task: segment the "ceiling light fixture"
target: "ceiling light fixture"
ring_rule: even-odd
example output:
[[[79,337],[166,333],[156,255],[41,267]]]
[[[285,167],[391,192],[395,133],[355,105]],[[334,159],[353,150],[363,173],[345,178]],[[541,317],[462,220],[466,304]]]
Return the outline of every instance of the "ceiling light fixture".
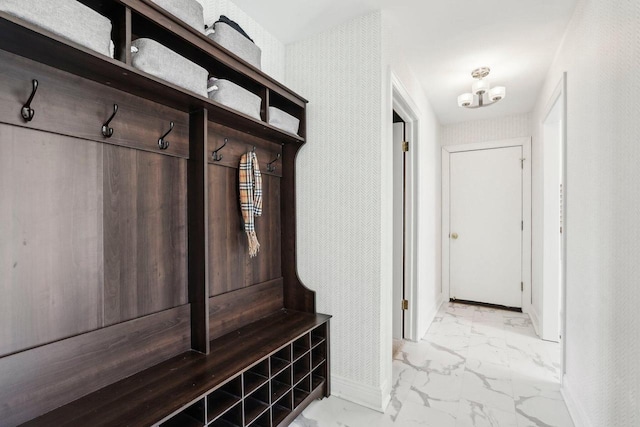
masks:
[[[490,67],[483,67],[475,69],[471,73],[472,77],[477,79],[472,86],[472,93],[465,93],[458,96],[458,104],[460,107],[473,108],[477,108],[489,106],[503,99],[506,95],[506,88],[503,86],[497,86],[491,89],[489,82],[483,79],[489,75],[490,71]],[[477,96],[477,103],[474,102]]]

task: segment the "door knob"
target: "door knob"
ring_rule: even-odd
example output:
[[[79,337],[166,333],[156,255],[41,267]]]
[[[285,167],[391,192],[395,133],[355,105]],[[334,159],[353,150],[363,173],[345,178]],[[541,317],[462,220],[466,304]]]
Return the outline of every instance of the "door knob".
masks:
[[[451,238],[455,240],[456,239],[458,239],[458,234],[454,232],[454,233],[451,234]]]

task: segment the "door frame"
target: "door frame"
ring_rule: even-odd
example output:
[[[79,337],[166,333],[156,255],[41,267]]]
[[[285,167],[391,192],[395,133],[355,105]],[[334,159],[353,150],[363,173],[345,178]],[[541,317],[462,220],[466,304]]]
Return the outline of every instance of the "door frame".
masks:
[[[562,373],[560,381],[562,385],[566,371],[566,299],[567,253],[566,249],[567,245],[567,196],[568,192],[567,185],[567,72],[563,72],[561,78],[549,99],[542,114],[540,124],[540,137],[544,138],[544,124],[558,101],[560,103],[561,131],[560,141],[561,147],[561,172],[560,177],[563,188],[562,211],[562,220],[563,232],[561,236],[560,294],[561,295],[560,308],[560,323],[559,327],[561,352],[561,371]],[[544,214],[544,185],[543,187],[542,208]],[[544,307],[541,307],[542,311],[541,315],[544,315]],[[544,149],[544,139],[541,147]],[[544,278],[544,263],[542,269]],[[544,172],[544,163],[541,168]],[[544,237],[544,224],[543,226],[543,239]],[[544,152],[542,158],[544,162]],[[541,303],[545,302],[543,298]]]
[[[522,203],[523,225],[521,266],[523,287],[522,298],[522,311],[526,313],[530,311],[532,301],[531,278],[532,265],[531,228],[531,217],[532,213],[531,206],[531,136],[478,143],[442,146],[442,234],[441,238],[442,244],[442,294],[444,299],[448,301],[450,297],[450,240],[449,236],[450,230],[450,157],[452,153],[519,146],[522,147],[523,158],[522,193]]]
[[[417,323],[419,306],[418,302],[417,269],[417,172],[417,151],[419,147],[419,131],[418,108],[413,102],[407,90],[395,74],[391,71],[392,101],[392,107],[405,122],[405,140],[411,144],[405,158],[406,164],[405,180],[406,184],[405,217],[405,263],[404,267],[405,275],[405,297],[408,301],[408,309],[405,314],[404,340],[419,341]]]

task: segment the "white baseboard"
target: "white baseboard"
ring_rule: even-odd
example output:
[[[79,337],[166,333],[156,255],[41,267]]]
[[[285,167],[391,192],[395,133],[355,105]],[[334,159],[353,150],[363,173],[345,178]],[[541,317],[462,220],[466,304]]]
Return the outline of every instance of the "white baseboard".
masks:
[[[331,375],[331,392],[332,396],[338,397],[377,411],[384,413],[390,401],[390,393],[385,391],[385,386],[379,388],[359,383],[349,379],[335,375]]]
[[[427,310],[421,323],[425,325],[423,330],[419,327],[417,331],[418,336],[416,337],[416,341],[419,341],[424,336],[431,325],[442,304],[444,303],[444,298],[442,292],[432,306]]]
[[[592,425],[588,418],[584,409],[580,403],[575,399],[574,394],[569,384],[566,375],[563,378],[562,386],[560,390],[568,410],[573,422],[576,427],[592,427]]]
[[[540,319],[538,314],[537,311],[533,305],[530,305],[527,313],[530,317],[531,318],[534,329],[539,338],[541,336],[540,323]]]

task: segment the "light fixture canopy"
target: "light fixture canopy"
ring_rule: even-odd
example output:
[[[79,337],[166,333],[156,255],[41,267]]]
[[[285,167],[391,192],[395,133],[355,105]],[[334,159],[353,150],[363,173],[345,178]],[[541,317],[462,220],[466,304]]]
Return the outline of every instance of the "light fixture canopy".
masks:
[[[458,96],[458,106],[468,108],[478,108],[491,105],[505,98],[506,94],[506,88],[503,86],[490,87],[490,83],[486,80],[483,79],[488,76],[490,72],[490,67],[480,67],[471,72],[472,77],[477,80],[472,83],[472,93],[465,93]],[[473,102],[477,99],[477,103]]]

